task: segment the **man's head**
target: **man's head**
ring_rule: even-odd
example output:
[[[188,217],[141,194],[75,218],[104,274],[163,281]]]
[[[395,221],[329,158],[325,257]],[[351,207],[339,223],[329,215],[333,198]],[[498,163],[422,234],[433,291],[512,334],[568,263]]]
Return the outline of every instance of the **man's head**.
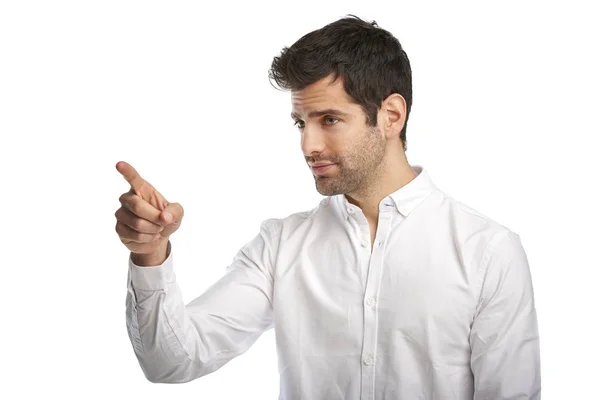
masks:
[[[292,117],[302,134],[302,149],[308,164],[337,164],[322,171],[313,169],[318,191],[324,195],[332,195],[366,189],[385,169],[390,146],[398,146],[402,152],[406,152],[406,125],[412,102],[412,81],[409,61],[398,40],[374,22],[369,23],[353,16],[329,24],[302,37],[273,60],[269,76],[279,87],[292,91]]]

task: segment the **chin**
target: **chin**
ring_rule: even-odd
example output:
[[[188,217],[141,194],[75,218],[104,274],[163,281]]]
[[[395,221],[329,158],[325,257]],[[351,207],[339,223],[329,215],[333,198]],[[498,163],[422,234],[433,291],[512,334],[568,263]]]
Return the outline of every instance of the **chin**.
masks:
[[[326,196],[334,196],[342,193],[342,191],[336,190],[333,188],[327,185],[323,185],[318,183],[316,183],[316,189],[321,195]]]

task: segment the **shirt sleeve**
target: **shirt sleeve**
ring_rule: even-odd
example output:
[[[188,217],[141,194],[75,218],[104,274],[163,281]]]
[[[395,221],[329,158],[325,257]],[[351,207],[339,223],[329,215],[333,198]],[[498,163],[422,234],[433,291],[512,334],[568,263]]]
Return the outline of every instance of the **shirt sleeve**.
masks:
[[[483,273],[480,299],[470,335],[471,351],[471,365],[474,378],[474,400],[540,399],[541,391],[539,343],[537,319],[529,264],[519,236],[509,231],[496,235],[488,245],[482,261]]]
[[[160,266],[142,267],[135,265],[129,257],[126,304],[126,319],[127,331],[136,356],[147,379],[152,382],[173,383],[187,382],[215,371],[235,357],[245,352],[258,338],[261,334],[273,326],[273,309],[272,305],[273,279],[272,275],[273,257],[270,243],[272,219],[262,222],[259,234],[239,250],[223,276],[196,299],[185,305],[173,269],[173,256],[169,242],[167,259]]]

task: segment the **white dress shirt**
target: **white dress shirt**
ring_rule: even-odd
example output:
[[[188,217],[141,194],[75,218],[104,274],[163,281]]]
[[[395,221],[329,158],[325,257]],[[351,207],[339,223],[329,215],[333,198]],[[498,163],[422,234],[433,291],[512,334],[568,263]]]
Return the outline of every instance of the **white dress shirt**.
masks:
[[[540,376],[538,326],[529,266],[519,235],[454,199],[435,186],[423,166],[412,165],[416,178],[381,201],[375,241],[371,249],[370,226],[360,208],[348,202],[344,195],[326,197],[313,210],[262,222],[258,235],[239,250],[223,277],[197,298],[185,306],[175,277],[170,243],[166,261],[158,267],[139,267],[129,259],[126,321],[129,336],[145,377],[152,382],[186,382],[211,373],[248,349],[264,331],[274,327],[278,358],[281,400],[488,399],[540,399]]]

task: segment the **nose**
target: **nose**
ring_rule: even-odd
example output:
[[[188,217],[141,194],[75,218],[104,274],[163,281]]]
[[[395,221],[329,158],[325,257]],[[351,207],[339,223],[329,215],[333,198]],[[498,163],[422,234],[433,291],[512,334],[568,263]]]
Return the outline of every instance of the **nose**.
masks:
[[[301,147],[305,157],[310,157],[316,153],[318,154],[323,152],[325,147],[325,141],[321,131],[315,126],[310,127],[307,123],[302,131]]]

